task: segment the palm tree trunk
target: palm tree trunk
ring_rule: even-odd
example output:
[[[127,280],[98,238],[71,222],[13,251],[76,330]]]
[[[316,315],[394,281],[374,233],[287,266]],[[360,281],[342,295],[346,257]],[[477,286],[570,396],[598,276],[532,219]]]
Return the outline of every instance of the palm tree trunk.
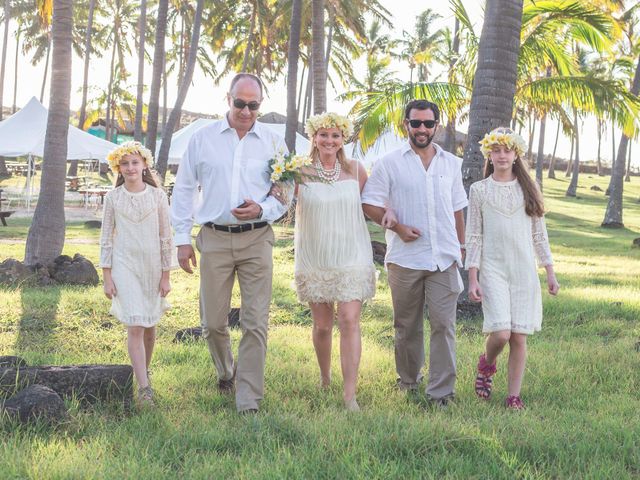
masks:
[[[69,104],[71,87],[73,0],[53,0],[52,42],[54,46],[52,62],[56,73],[51,80],[49,113],[47,122],[40,192],[37,204],[27,238],[25,253],[25,261],[26,265],[47,264],[61,254],[64,245],[65,231],[65,219],[64,204],[67,139],[69,123]]]
[[[538,184],[541,192],[543,188],[543,174],[544,156],[544,152],[545,132],[546,128],[547,114],[545,113],[542,118],[540,124],[540,129],[536,165],[536,180]]]
[[[298,117],[296,108],[297,78],[301,29],[302,7],[302,0],[293,0],[292,9],[288,50],[287,95],[287,115],[285,131],[285,142],[290,152],[295,151],[295,145]]]
[[[142,124],[143,112],[143,105],[144,101],[143,97],[144,87],[144,66],[146,23],[146,0],[141,0],[140,5],[140,12],[138,28],[139,43],[138,58],[137,96],[136,97],[136,109],[134,131],[134,140],[142,142],[143,138]]]
[[[10,0],[5,0],[4,14],[5,14],[3,41],[2,53],[2,57],[0,63],[0,122],[3,118],[3,101],[4,79],[6,67],[6,61],[8,41],[9,26],[11,18],[11,5]]]
[[[78,128],[83,129],[86,118],[86,110],[88,87],[88,80],[90,56],[91,52],[92,27],[96,0],[90,0],[88,15],[87,27],[85,39],[84,58],[83,86],[82,89],[82,99],[79,117]],[[78,166],[78,161],[75,160],[70,162],[69,168],[67,174],[69,176],[77,176]]]
[[[179,90],[175,105],[172,110],[162,135],[163,139],[157,161],[157,171],[164,180],[167,167],[168,156],[171,144],[171,137],[175,126],[179,121],[181,113],[181,109],[187,94],[192,78],[195,66],[200,34],[200,30],[204,0],[198,0],[194,19],[192,35],[186,69],[184,78]]]
[[[447,123],[445,131],[444,149],[451,153],[456,154],[456,117],[452,116],[447,118]],[[454,70],[459,53],[460,37],[459,33],[460,27],[460,23],[458,18],[455,18],[454,31],[452,49],[454,53],[454,57],[449,64],[448,77],[449,83],[454,83],[455,80],[454,75]]]
[[[324,0],[312,0],[312,55],[313,93],[313,111],[315,115],[326,111],[326,75],[325,62],[324,39]]]
[[[325,75],[325,79],[328,79],[328,74],[330,62],[330,58],[332,46],[333,33],[334,29],[334,17],[331,12],[329,15],[329,28],[328,32],[326,36],[327,43],[324,61]]]
[[[612,136],[612,155],[610,175],[610,179],[609,184],[605,192],[606,197],[610,195],[613,182],[613,174],[615,167],[616,154],[615,145],[615,126],[612,120],[611,128]]]
[[[21,30],[19,27],[16,33],[16,47],[15,51],[14,74],[14,86],[13,95],[12,110],[12,114],[17,111],[17,99],[18,81],[19,51]]]
[[[51,41],[50,39],[47,49],[46,59],[44,72],[40,96],[40,102],[43,103],[44,99],[44,95],[45,89],[48,73],[49,66],[49,62],[51,50]]]
[[[630,182],[630,173],[632,154],[632,142],[630,139],[628,147],[628,155],[626,173],[625,178],[625,182]]]
[[[603,176],[601,157],[601,148],[602,138],[603,122],[599,117],[597,120],[597,137],[598,141],[597,152],[597,172],[598,176]]]
[[[561,125],[561,121],[558,121],[558,123],[555,142],[552,157],[549,164],[548,174],[548,178],[552,179],[556,178],[555,174],[555,170],[556,154],[559,137]]]
[[[571,138],[571,147],[569,159],[567,163],[565,172],[565,176],[567,179],[570,175],[572,170],[574,157],[574,153],[576,136],[575,133],[572,133]]]
[[[161,86],[165,62],[165,39],[167,23],[168,0],[159,0],[155,36],[155,42],[152,74],[147,123],[146,147],[155,155],[158,127],[160,86]]]
[[[487,132],[502,125],[509,125],[513,112],[513,102],[516,89],[517,67],[520,44],[523,4],[523,0],[487,0],[485,17],[478,49],[478,57],[469,115],[469,130],[462,169],[463,180],[467,191],[472,183],[481,178],[484,159],[480,149],[479,141]]]
[[[252,7],[252,10],[250,22],[249,34],[243,58],[243,61],[241,69],[242,72],[246,72],[247,70],[254,39],[255,35],[255,26],[257,15],[257,6],[254,0]]]
[[[565,194],[567,196],[576,197],[577,193],[578,180],[579,174],[580,163],[579,150],[579,126],[577,112],[574,108],[574,118],[575,140],[575,157],[573,161],[573,172],[570,184]]]
[[[168,77],[166,67],[166,58],[164,62],[163,75],[163,105],[162,128],[163,132],[166,125],[168,109],[168,87],[167,83]]]
[[[183,76],[184,70],[184,59],[185,37],[185,19],[183,14],[181,17],[181,27],[180,40],[179,59],[178,80],[177,84],[179,88],[182,83]]]
[[[105,126],[105,140],[111,141],[111,128],[112,96],[114,76],[115,71],[114,71],[116,51],[116,46],[117,42],[115,38],[113,40],[114,42],[112,50],[112,54],[110,66],[110,74],[107,95],[106,115]]]
[[[300,87],[298,90],[298,96],[296,106],[296,110],[298,117],[299,117],[301,110],[301,106],[303,87],[305,79],[306,68],[306,64],[303,63],[303,67],[300,79],[300,84],[299,82]]]

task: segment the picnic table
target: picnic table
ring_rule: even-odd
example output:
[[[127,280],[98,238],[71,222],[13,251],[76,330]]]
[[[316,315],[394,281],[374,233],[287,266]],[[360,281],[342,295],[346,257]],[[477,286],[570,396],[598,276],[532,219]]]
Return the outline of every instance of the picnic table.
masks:
[[[90,188],[80,188],[76,191],[83,195],[83,203],[87,208],[92,198],[98,199],[100,200],[99,205],[104,205],[104,197],[113,187],[92,187]],[[96,200],[96,206],[99,204]]]
[[[28,171],[28,166],[26,163],[12,162],[6,162],[6,164],[7,170],[13,174],[18,174],[26,176]]]
[[[2,204],[6,202],[10,202],[5,198],[3,196],[3,191],[4,190],[0,189],[0,219],[2,223],[3,226],[7,226],[6,218],[12,215],[16,211],[4,210]]]

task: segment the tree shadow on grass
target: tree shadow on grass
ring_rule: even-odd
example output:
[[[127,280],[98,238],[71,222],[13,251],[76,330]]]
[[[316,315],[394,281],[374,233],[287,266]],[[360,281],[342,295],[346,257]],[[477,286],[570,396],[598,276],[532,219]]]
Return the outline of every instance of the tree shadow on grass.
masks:
[[[15,345],[16,353],[34,352],[40,354],[49,352],[56,348],[56,343],[54,339],[57,325],[57,313],[60,300],[62,287],[58,286],[50,287],[24,287],[20,289],[21,307],[21,315],[19,320]]]

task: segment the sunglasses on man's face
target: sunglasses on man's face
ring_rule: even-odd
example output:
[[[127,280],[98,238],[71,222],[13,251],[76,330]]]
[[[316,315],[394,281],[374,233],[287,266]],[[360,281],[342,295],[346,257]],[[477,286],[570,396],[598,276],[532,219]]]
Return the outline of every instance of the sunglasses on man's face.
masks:
[[[234,107],[241,110],[247,107],[252,111],[257,111],[260,107],[260,102],[254,101],[246,102],[240,99],[234,98],[233,99],[233,103]]]
[[[436,120],[426,120],[410,119],[408,121],[411,127],[412,128],[416,129],[420,127],[423,123],[426,128],[430,129],[434,127],[436,127],[435,126],[437,122]]]

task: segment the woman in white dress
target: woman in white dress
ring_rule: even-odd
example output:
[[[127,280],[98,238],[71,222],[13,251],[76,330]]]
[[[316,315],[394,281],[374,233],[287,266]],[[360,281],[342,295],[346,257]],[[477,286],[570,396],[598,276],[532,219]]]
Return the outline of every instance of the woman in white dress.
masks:
[[[352,134],[352,125],[349,119],[331,112],[309,118],[307,122],[307,132],[312,140],[311,158],[314,163],[304,171],[307,181],[297,186],[297,199],[295,233],[295,281],[299,300],[309,303],[313,319],[312,337],[321,373],[321,387],[328,387],[331,379],[330,371],[333,321],[336,314],[340,333],[340,353],[343,378],[343,399],[347,410],[359,411],[356,399],[356,388],[361,351],[360,315],[363,301],[373,297],[375,292],[376,270],[373,262],[370,238],[360,200],[360,194],[367,179],[366,171],[361,163],[346,158],[343,147],[345,139]]]
[[[487,334],[485,352],[480,356],[475,385],[476,394],[481,398],[489,399],[492,388],[492,377],[496,371],[496,360],[506,344],[509,343],[508,374],[508,395],[505,402],[507,408],[519,410],[525,407],[519,395],[525,367],[527,336],[541,329],[542,315],[541,289],[536,266],[536,255],[539,265],[545,267],[549,294],[556,295],[559,287],[554,271],[544,219],[544,209],[542,196],[522,160],[526,147],[524,140],[509,128],[498,128],[486,135],[481,142],[482,151],[486,158],[484,179],[473,184],[470,189],[466,238],[466,267],[469,271],[469,298],[473,301],[481,301],[484,315],[483,332]]]

